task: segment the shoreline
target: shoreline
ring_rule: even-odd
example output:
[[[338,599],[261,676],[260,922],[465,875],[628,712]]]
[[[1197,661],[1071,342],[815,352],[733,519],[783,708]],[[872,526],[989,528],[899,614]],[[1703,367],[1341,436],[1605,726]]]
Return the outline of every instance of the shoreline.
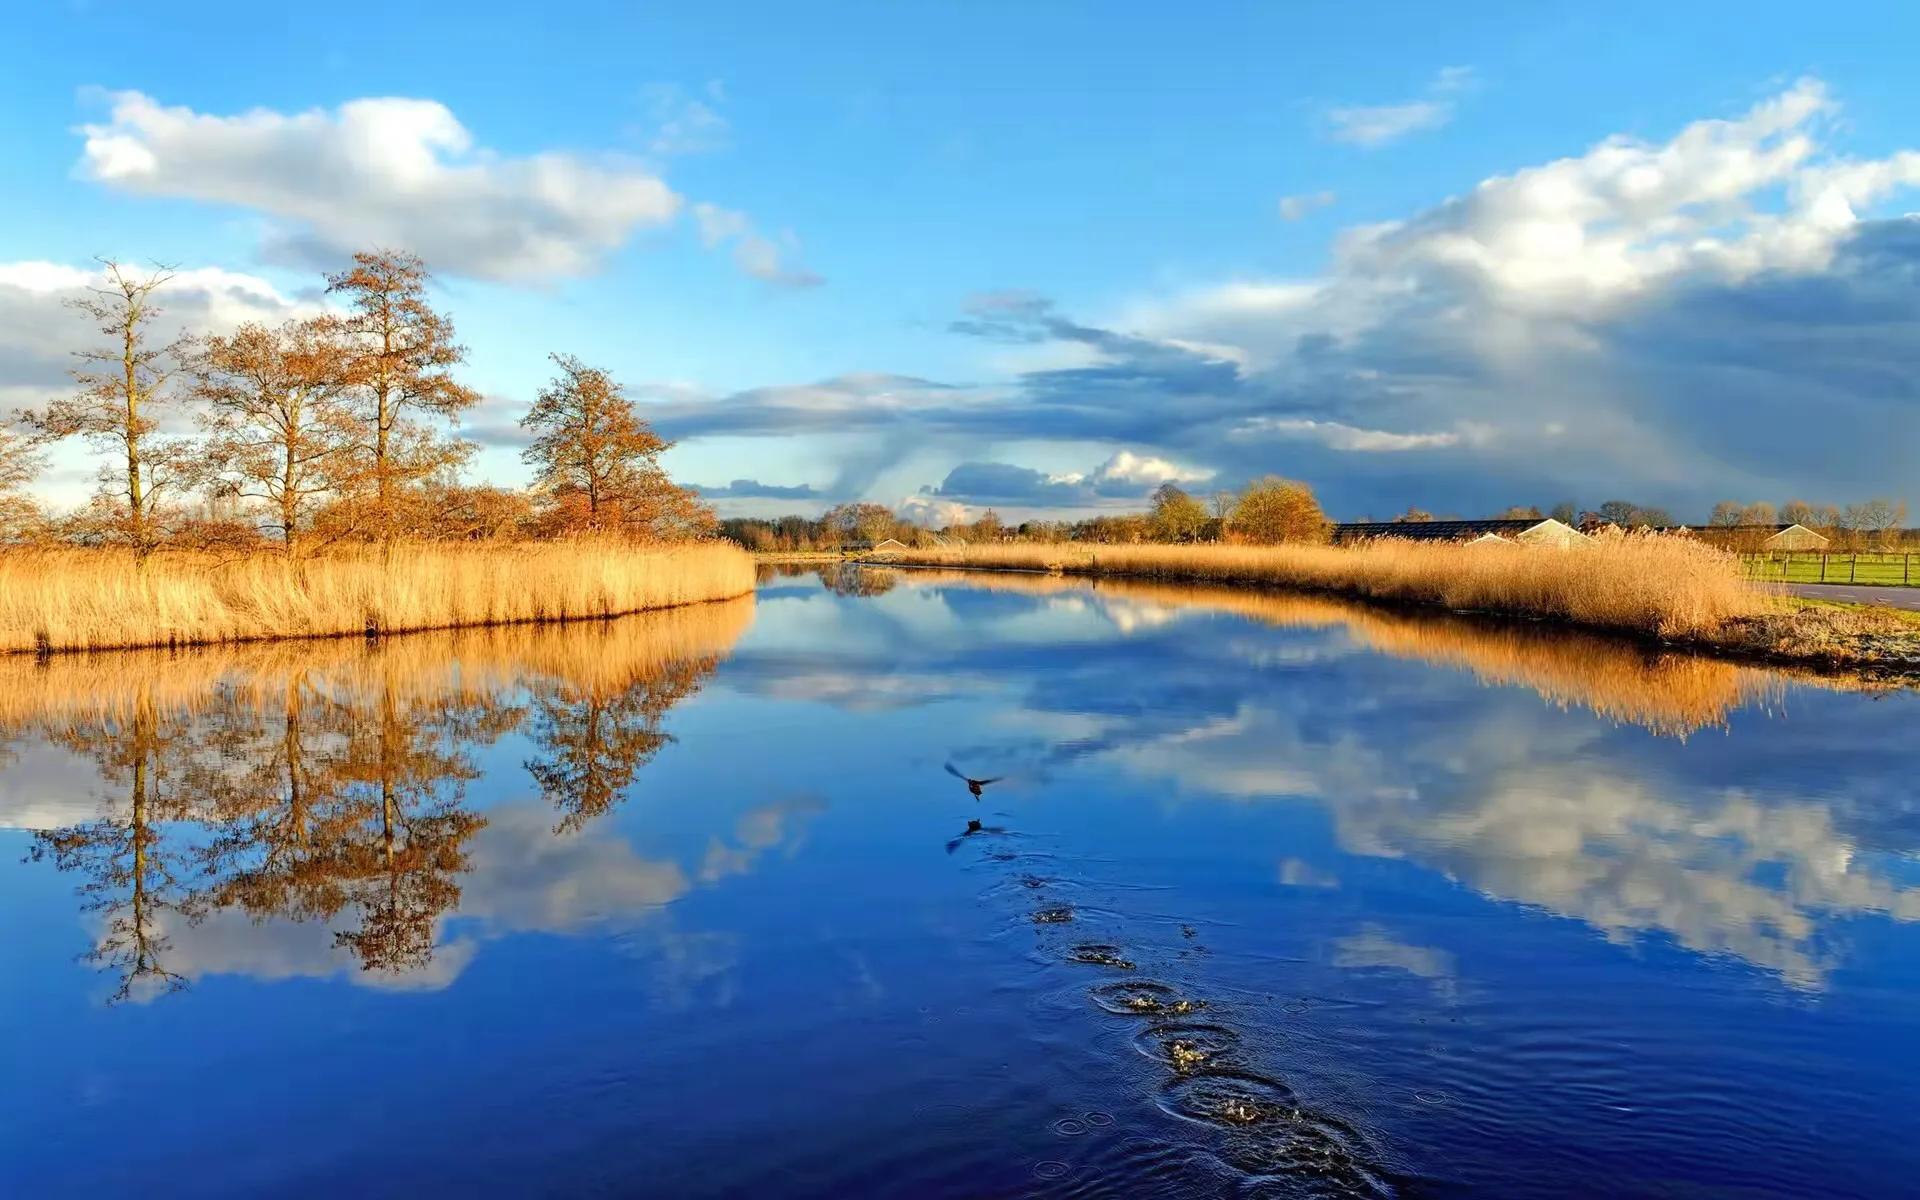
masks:
[[[179,639],[161,642],[103,644],[24,648],[0,648],[0,661],[30,658],[43,660],[73,655],[190,651],[291,643],[335,642],[357,638],[371,644],[423,634],[492,629],[535,628],[606,623],[649,614],[693,609],[708,605],[726,605],[755,596],[757,586],[743,592],[596,614],[524,617],[378,629],[305,632],[255,635],[210,639]]]
[[[410,545],[388,560],[366,548],[289,564],[276,556],[224,557],[192,551],[158,556],[143,565],[116,551],[63,549],[0,556],[0,657],[141,650],[162,651],[260,643],[379,638],[436,631],[600,621],[750,596],[757,587],[755,566],[747,553],[718,543],[652,545],[574,541],[541,543]]]
[[[1677,651],[1738,662],[1869,677],[1920,687],[1920,618],[1904,622],[1895,610],[1839,605],[1831,601],[1803,602],[1781,595],[1791,606],[1773,613],[1759,612],[1729,618],[1721,628],[1723,636],[1666,634],[1614,624],[1582,621],[1562,614],[1511,607],[1454,606],[1436,599],[1376,594],[1357,588],[1197,572],[1100,568],[1095,554],[1089,563],[1033,566],[969,562],[914,561],[905,557],[850,560],[858,565],[875,568],[960,571],[1083,579],[1095,584],[1102,579],[1224,587],[1255,594],[1291,594],[1334,598],[1385,611],[1443,613],[1490,623],[1553,627],[1614,638],[1652,650]],[[1824,627],[1839,619],[1832,614],[1874,620],[1883,627],[1865,632],[1837,633]],[[1780,629],[1781,622],[1817,626],[1812,630]]]

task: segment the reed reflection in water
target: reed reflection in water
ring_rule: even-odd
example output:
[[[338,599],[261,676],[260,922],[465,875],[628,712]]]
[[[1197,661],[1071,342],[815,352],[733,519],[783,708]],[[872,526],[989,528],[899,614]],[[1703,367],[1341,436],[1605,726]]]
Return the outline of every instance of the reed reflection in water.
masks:
[[[99,931],[85,957],[115,977],[114,999],[142,998],[182,987],[187,978],[168,964],[172,933],[229,910],[257,922],[323,923],[361,971],[398,979],[432,964],[440,921],[459,906],[475,838],[489,822],[467,803],[466,785],[481,775],[474,754],[511,733],[524,733],[535,753],[523,763],[530,780],[555,813],[554,835],[573,835],[628,796],[637,774],[671,739],[662,726],[667,712],[696,691],[752,621],[753,601],[741,599],[587,625],[499,628],[409,636],[372,643],[278,644],[174,654],[127,653],[0,660],[0,743],[41,741],[89,761],[102,783],[93,818],[35,831],[29,856],[72,874]]]
[[[1730,712],[1749,706],[1776,705],[1790,680],[1841,690],[1867,690],[1880,686],[1862,677],[1753,667],[1725,659],[1667,651],[1645,643],[1554,625],[1487,619],[1439,611],[1399,610],[1309,594],[1107,578],[1095,581],[1036,573],[866,568],[867,574],[893,578],[868,582],[860,594],[881,594],[897,585],[932,588],[956,586],[1029,595],[1090,596],[1107,606],[1118,624],[1152,624],[1189,610],[1228,614],[1279,627],[1339,629],[1363,648],[1405,659],[1467,670],[1486,685],[1525,687],[1558,706],[1584,708],[1610,720],[1636,725],[1661,735],[1683,738],[1704,728],[1723,726]]]
[[[16,1136],[0,1167],[7,1194],[588,1194],[641,1185],[671,1195],[1566,1194],[1569,1180],[1606,1179],[1631,1194],[1898,1194],[1914,1168],[1899,1101],[1911,1090],[1920,832],[1906,739],[1920,695],[1857,696],[1865,681],[1807,678],[1554,629],[1214,588],[847,569],[769,574],[746,637],[744,608],[691,611],[618,624],[195,655],[59,659],[0,672],[0,712],[19,758],[0,773],[0,834],[16,863],[41,828],[42,862],[0,873],[19,919],[7,946]],[[192,1105],[153,1106],[151,1080],[194,1077]],[[109,990],[136,1000],[192,984],[152,1006],[98,1004]],[[71,885],[103,909],[76,920]],[[93,947],[108,975],[70,962]]]
[[[1737,958],[1807,992],[1822,990],[1845,956],[1829,929],[1835,921],[1869,914],[1920,922],[1920,893],[1903,870],[1861,843],[1860,816],[1806,780],[1792,750],[1805,728],[1787,708],[1790,694],[1897,691],[1887,680],[1748,665],[1560,627],[1382,607],[1309,595],[1125,580],[902,568],[894,586],[951,596],[993,591],[1082,607],[1131,643],[1197,641],[1172,656],[1205,655],[1206,677],[1232,703],[1182,719],[1169,713],[1166,675],[1105,669],[1089,654],[1075,668],[1089,678],[1030,694],[1022,728],[1067,721],[1079,735],[1064,745],[1035,751],[1042,763],[1089,756],[1165,786],[1229,797],[1307,799],[1324,806],[1342,852],[1418,863],[1489,896],[1574,918],[1621,945],[1656,932],[1699,954]],[[1291,643],[1237,636],[1231,623],[1174,634],[1178,622],[1213,612],[1282,629],[1336,630],[1359,651],[1469,672],[1477,685],[1525,689],[1558,710],[1586,710],[1621,728],[1613,739],[1592,721],[1552,721],[1539,705],[1458,701],[1443,714],[1428,707],[1428,681],[1420,675],[1358,695],[1327,683],[1350,674],[1331,662],[1266,661]],[[1274,876],[1285,887],[1337,889],[1338,874],[1293,853],[1278,853]],[[1652,750],[1635,731],[1683,743],[1629,767],[1615,756]],[[1781,745],[1785,774],[1763,767],[1762,738]],[[1744,710],[1775,731],[1731,730],[1730,717]],[[1829,772],[1863,760],[1856,754],[1828,755]],[[1100,696],[1094,716],[1073,711],[1084,695]],[[1685,767],[1710,751],[1716,768]],[[1702,745],[1696,735],[1709,730],[1727,734]]]

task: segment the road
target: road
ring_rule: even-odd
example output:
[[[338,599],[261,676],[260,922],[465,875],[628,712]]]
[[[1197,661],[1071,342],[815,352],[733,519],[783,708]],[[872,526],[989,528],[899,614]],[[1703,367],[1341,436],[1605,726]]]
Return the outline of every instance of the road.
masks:
[[[1787,590],[1798,596],[1839,602],[1884,605],[1907,610],[1920,611],[1920,587],[1860,586],[1810,584],[1789,584]]]

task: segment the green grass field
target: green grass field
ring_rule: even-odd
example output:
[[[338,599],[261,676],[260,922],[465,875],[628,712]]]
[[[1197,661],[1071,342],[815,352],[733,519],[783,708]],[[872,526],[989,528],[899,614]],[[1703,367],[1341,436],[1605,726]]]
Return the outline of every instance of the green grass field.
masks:
[[[1742,559],[1749,577],[1770,582],[1814,583],[1896,586],[1920,586],[1920,554],[1840,552],[1823,555],[1815,553],[1742,555]]]

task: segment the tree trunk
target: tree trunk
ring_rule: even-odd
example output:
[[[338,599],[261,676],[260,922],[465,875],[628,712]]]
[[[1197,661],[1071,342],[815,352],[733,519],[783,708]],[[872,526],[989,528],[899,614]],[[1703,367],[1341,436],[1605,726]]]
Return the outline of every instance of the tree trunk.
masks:
[[[130,313],[123,326],[123,354],[125,414],[124,438],[128,473],[129,533],[133,541],[137,562],[143,569],[150,549],[147,527],[140,451],[139,408],[140,401],[136,352],[137,336],[137,322]]]
[[[389,443],[393,417],[391,401],[393,383],[391,377],[394,349],[394,322],[389,305],[382,318],[382,352],[376,388],[376,441],[375,454],[376,500],[379,516],[383,569],[390,567],[395,532],[389,457]]]

